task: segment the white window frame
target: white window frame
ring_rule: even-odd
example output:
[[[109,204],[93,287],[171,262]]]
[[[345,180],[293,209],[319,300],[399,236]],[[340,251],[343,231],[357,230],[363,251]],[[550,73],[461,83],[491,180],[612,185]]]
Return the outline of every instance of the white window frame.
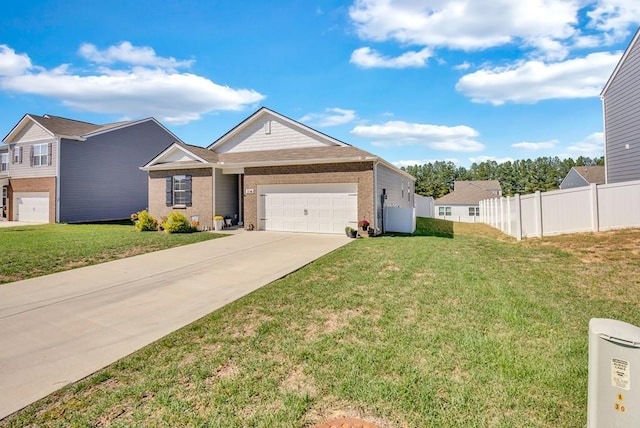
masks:
[[[22,163],[22,147],[17,147],[17,146],[13,148],[13,164],[18,164]]]
[[[42,144],[35,144],[33,147],[33,167],[47,166],[49,159],[48,160],[49,152],[49,143],[44,143]]]
[[[440,206],[438,212],[439,212],[438,215],[441,216],[451,216],[452,214],[451,207],[449,206]]]
[[[186,175],[174,175],[173,178],[172,190],[173,198],[173,206],[186,206],[187,201],[186,180]]]
[[[0,153],[0,172],[7,172],[8,170],[8,164],[9,156],[8,152],[2,152],[4,153]]]

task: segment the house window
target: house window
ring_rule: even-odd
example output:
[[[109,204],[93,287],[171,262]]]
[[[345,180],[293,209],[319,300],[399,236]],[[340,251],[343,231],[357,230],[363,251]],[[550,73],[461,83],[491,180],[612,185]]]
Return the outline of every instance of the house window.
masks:
[[[451,216],[451,207],[439,207],[439,216]]]
[[[33,146],[32,166],[43,166],[49,164],[49,144],[38,144]]]
[[[469,216],[478,216],[480,215],[480,211],[479,207],[469,207]]]
[[[0,172],[6,172],[8,169],[8,153],[1,153],[0,156]]]
[[[191,176],[189,175],[175,175],[166,177],[166,206],[192,206]]]
[[[12,160],[13,164],[18,164],[22,163],[22,147],[14,147],[13,152],[13,156]]]

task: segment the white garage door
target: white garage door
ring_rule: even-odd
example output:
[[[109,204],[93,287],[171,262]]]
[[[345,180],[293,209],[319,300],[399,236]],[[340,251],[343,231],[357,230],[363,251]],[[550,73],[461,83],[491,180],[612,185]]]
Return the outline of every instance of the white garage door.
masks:
[[[16,207],[17,221],[47,223],[49,222],[49,194],[45,192],[31,192],[27,193],[14,193],[14,207]]]
[[[258,190],[260,198],[260,229],[270,231],[308,232],[315,233],[344,233],[345,226],[357,227],[357,184],[327,184],[325,185],[279,185],[259,186]]]

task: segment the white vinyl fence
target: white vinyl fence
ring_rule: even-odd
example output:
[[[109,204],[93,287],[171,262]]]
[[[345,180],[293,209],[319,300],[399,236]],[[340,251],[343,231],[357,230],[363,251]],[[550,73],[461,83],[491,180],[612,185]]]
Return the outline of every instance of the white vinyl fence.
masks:
[[[384,232],[414,233],[416,229],[416,209],[412,207],[384,207]]]
[[[414,196],[415,201],[416,215],[418,217],[432,218],[435,216],[434,205],[434,198],[429,196],[429,197],[416,194]]]
[[[482,221],[518,239],[525,237],[539,237],[579,232],[602,231],[630,227],[640,227],[640,180],[602,185],[592,185],[583,187],[510,197],[489,199],[479,202]]]

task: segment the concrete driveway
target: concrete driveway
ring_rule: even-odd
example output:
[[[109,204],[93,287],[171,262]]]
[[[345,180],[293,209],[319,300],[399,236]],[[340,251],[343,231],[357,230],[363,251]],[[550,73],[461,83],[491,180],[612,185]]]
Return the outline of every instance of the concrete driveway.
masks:
[[[341,235],[302,234],[242,231],[232,236],[143,255],[23,281],[0,285],[0,419],[66,385],[81,379],[152,342],[273,281],[348,243],[349,239]]]

